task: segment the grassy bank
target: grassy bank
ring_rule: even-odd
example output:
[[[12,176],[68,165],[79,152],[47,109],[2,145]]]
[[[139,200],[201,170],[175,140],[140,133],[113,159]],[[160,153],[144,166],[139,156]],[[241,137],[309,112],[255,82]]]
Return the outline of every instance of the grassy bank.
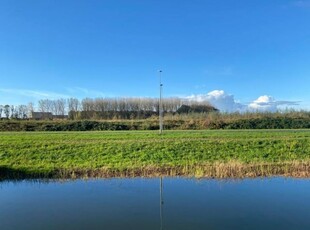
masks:
[[[262,130],[258,131],[250,130],[248,131],[168,131],[160,137],[156,131],[88,132],[0,132],[0,174],[2,179],[30,177],[66,178],[83,177],[137,176],[182,175],[204,177],[249,177],[279,175],[310,177],[310,130]]]

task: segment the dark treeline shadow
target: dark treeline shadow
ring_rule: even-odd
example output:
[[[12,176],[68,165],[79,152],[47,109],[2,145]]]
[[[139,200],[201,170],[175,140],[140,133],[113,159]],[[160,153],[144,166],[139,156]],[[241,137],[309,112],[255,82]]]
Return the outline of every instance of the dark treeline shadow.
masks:
[[[0,182],[5,181],[19,181],[27,179],[27,180],[38,181],[42,181],[40,182],[47,181],[52,178],[53,178],[53,175],[49,173],[45,174],[36,172],[38,173],[29,172],[28,170],[24,169],[15,169],[10,167],[4,166],[0,166]]]

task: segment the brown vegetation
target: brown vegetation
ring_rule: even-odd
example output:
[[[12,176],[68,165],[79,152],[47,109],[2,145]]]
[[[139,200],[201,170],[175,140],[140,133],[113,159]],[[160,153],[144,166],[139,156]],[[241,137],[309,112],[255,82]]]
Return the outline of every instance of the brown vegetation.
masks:
[[[128,168],[123,170],[117,169],[110,169],[106,167],[99,169],[58,169],[48,174],[33,173],[25,172],[21,170],[15,170],[3,168],[0,167],[0,173],[1,177],[0,180],[11,179],[35,178],[66,179],[89,178],[103,178],[126,177],[145,177],[176,176],[203,178],[211,178],[224,179],[233,178],[240,179],[245,178],[268,177],[279,176],[301,178],[310,178],[310,162],[302,162],[296,161],[294,162],[270,163],[255,163],[247,164],[240,162],[234,162],[206,164],[202,165],[182,166],[177,167],[165,166],[160,167],[156,166],[147,166],[139,168]]]

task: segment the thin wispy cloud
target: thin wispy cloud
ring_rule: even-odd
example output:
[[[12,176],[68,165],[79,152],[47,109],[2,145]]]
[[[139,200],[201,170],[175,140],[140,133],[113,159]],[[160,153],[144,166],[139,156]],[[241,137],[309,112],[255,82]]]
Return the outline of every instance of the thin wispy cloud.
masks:
[[[106,96],[103,92],[96,90],[89,89],[81,87],[68,87],[70,88],[65,88],[66,91],[74,97],[80,97],[82,94],[82,97],[104,97]]]
[[[50,91],[39,90],[33,89],[27,89],[5,88],[0,88],[0,105],[5,104],[15,104],[13,105],[27,104],[31,102],[35,104],[42,99],[47,99],[56,100],[61,98],[65,99],[70,98],[76,98],[81,99],[89,97],[90,98],[102,97],[106,97],[106,95],[100,91],[85,89],[87,88],[75,87],[70,88],[63,88],[61,93]]]
[[[207,85],[203,84],[204,85],[195,85],[195,89],[203,89],[207,88]]]
[[[310,1],[308,0],[297,0],[299,1],[295,1],[291,4],[294,6],[302,8],[310,8]]]
[[[26,89],[4,88],[0,88],[0,99],[2,104],[5,103],[18,103],[19,99],[20,103],[35,102],[41,99],[51,99],[70,98],[72,97],[80,99],[87,97],[95,98],[96,97],[103,97],[107,96],[103,93],[99,91],[86,89],[86,88],[77,87],[74,87],[70,88],[65,88],[63,93],[58,93],[58,92],[38,90]]]
[[[216,68],[208,68],[204,70],[204,74],[208,76],[230,76],[234,75],[234,72],[232,67],[230,66],[224,66],[226,67]]]
[[[52,99],[64,98],[68,98],[69,96],[69,95],[53,92],[36,90],[18,89],[16,89],[0,88],[0,92],[1,94],[23,96],[36,99],[43,99],[47,98]]]

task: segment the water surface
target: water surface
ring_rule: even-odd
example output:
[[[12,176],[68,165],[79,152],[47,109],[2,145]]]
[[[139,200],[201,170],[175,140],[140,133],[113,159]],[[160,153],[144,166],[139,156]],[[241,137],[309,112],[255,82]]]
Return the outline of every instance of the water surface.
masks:
[[[28,181],[14,182],[0,182],[0,230],[12,229],[16,230],[53,229],[105,229],[109,230],[130,229],[174,229],[178,230],[187,229],[282,229],[310,229],[310,180],[304,179],[291,179],[281,178],[234,180],[202,180],[179,178],[163,178],[162,192],[160,197],[160,178],[148,179],[138,178],[134,179],[114,179],[80,180],[61,182],[57,181],[41,182]],[[160,200],[161,196],[163,201],[162,206]]]

